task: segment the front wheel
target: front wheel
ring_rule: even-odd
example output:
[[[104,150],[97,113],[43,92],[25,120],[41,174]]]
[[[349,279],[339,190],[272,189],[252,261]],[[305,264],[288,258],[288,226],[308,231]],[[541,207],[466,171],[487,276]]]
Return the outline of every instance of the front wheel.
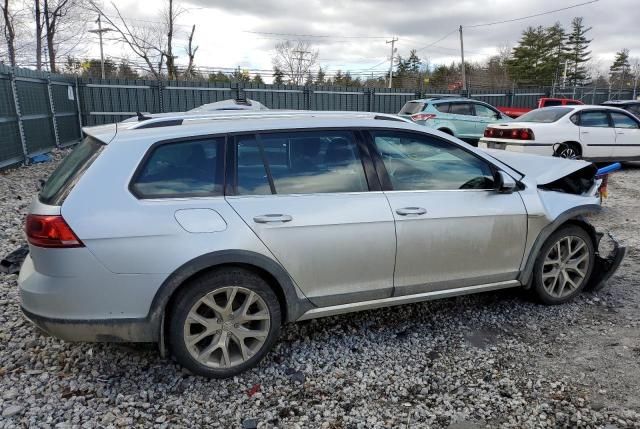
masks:
[[[559,304],[567,302],[576,296],[588,282],[594,265],[595,251],[591,238],[585,230],[575,225],[571,225],[560,228],[549,237],[543,246],[536,260],[534,267],[534,286],[533,290],[539,300],[546,304]]]
[[[279,336],[281,314],[278,299],[267,283],[263,279],[251,272],[240,269],[226,269],[206,274],[187,284],[176,298],[169,322],[169,344],[171,352],[178,362],[195,374],[216,378],[226,378],[237,374],[258,364],[271,348]]]

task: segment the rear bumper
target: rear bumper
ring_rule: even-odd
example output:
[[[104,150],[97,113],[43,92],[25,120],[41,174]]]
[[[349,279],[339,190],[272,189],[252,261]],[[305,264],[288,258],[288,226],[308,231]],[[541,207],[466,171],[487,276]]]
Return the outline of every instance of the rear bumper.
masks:
[[[499,140],[492,140],[484,138],[481,138],[478,144],[479,148],[500,149],[515,152],[539,155],[553,156],[553,144],[528,142],[522,141],[518,142]]]
[[[55,337],[68,341],[99,342],[155,342],[159,339],[154,337],[155,335],[150,323],[145,319],[120,319],[86,320],[56,319],[37,315],[21,307],[24,316],[32,323],[46,333]]]

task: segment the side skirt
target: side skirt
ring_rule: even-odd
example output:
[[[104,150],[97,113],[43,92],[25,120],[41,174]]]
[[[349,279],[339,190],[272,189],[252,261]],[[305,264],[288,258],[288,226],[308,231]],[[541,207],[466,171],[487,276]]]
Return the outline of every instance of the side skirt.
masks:
[[[344,304],[312,309],[305,312],[297,321],[305,320],[341,314],[392,306],[458,296],[482,292],[521,286],[520,282],[516,280],[508,281],[443,290],[427,292],[416,294],[393,297],[348,304]]]

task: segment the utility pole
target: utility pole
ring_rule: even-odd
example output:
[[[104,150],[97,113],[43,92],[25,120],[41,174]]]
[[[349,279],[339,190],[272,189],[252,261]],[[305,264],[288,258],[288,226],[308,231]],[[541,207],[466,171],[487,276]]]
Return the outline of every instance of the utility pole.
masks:
[[[461,54],[461,71],[462,85],[462,89],[466,96],[467,87],[466,76],[466,70],[464,56],[463,33],[463,28],[461,24],[459,27],[460,46]]]
[[[566,86],[567,75],[568,61],[569,60],[565,59],[565,63],[563,75],[563,80],[562,89],[564,90]]]
[[[103,29],[101,25],[101,14],[95,22],[99,23],[98,24],[98,30],[88,30],[92,33],[97,33],[99,36],[100,49],[101,65],[101,77],[104,81],[105,77],[104,59],[103,48],[103,38],[102,34],[105,32],[112,31],[112,29],[108,28]]]
[[[298,63],[297,61],[296,80],[295,85],[299,85],[304,82],[303,81],[302,70],[302,64],[305,59],[304,56],[311,53],[310,51],[300,50],[296,50],[292,51],[300,55],[297,57]]]
[[[634,66],[634,78],[633,93],[632,97],[635,101],[637,98],[637,92],[638,80],[640,72],[640,65],[638,61],[639,60],[636,60]]]
[[[391,41],[386,41],[387,44],[391,44],[390,64],[389,71],[389,77],[388,88],[392,88],[393,70],[393,65],[395,53],[395,42],[399,39],[394,36]]]

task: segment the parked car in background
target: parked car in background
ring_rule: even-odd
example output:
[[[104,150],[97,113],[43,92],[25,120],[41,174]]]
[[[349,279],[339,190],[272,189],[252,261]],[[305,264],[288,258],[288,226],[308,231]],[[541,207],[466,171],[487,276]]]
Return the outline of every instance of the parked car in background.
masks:
[[[543,158],[497,151],[489,154],[429,128],[409,123],[390,115],[356,112],[299,112],[292,117],[273,112],[250,112],[206,117],[162,116],[84,129],[86,139],[60,164],[31,204],[25,227],[30,249],[19,276],[21,306],[26,317],[46,331],[65,340],[158,342],[191,372],[212,377],[228,377],[255,366],[277,341],[282,323],[512,287],[531,288],[543,303],[560,305],[586,289],[599,285],[617,268],[625,252],[621,247],[607,264],[598,254],[598,234],[580,215],[599,210],[598,185],[594,165],[586,162]]]
[[[577,106],[551,107],[533,110],[512,123],[489,125],[479,143],[480,148],[503,149],[510,151],[543,155],[554,155],[566,158],[580,158],[595,161],[628,161],[640,159],[640,120],[625,110],[613,107],[583,105]]]
[[[510,120],[492,106],[484,102],[458,97],[433,97],[408,101],[397,115],[411,120],[417,124],[427,126],[454,136],[475,145],[482,135],[484,130],[488,124],[505,122]]]
[[[585,104],[579,100],[570,99],[564,98],[559,98],[543,97],[538,100],[537,108],[559,106],[580,105]],[[534,110],[530,108],[514,107],[497,107],[501,112],[512,118],[517,118],[524,114]]]
[[[620,108],[625,110],[631,113],[640,118],[640,100],[611,100],[603,103],[601,105]]]

